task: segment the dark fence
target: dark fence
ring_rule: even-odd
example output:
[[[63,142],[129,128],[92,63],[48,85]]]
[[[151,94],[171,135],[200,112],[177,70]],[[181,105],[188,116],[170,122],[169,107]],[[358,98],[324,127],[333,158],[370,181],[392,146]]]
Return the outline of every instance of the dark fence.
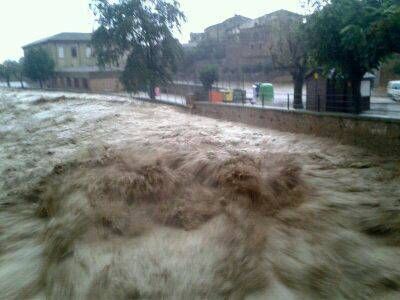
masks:
[[[172,84],[158,88],[156,99],[160,102],[187,106],[187,99],[190,94],[190,101],[201,101],[219,104],[254,107],[269,107],[287,110],[305,110],[319,112],[336,112],[354,114],[359,107],[363,115],[371,115],[396,119],[400,119],[400,101],[395,101],[384,95],[372,96],[369,102],[365,97],[360,101],[359,105],[352,99],[351,95],[330,95],[306,94],[306,88],[303,89],[302,101],[296,105],[293,92],[293,86],[289,84],[282,84],[274,85],[275,89],[273,99],[268,99],[260,97],[254,97],[254,92],[252,83],[241,81],[226,81],[215,83],[212,89],[215,92],[220,91],[224,92],[243,91],[244,97],[236,97],[229,101],[224,98],[219,101],[213,101],[208,92],[204,90],[203,86],[200,81],[188,79],[186,80],[177,80]],[[148,99],[148,93],[141,92],[131,96],[143,99]]]
[[[255,97],[252,84],[243,82],[221,82],[214,84],[211,92],[205,91],[202,85],[199,81],[189,80],[178,80],[172,84],[159,88],[156,96],[157,100],[164,102],[186,105],[189,94],[190,96],[190,101],[200,101],[209,102],[216,105],[221,104],[238,106],[261,107],[273,107],[288,110],[305,110],[319,112],[330,112],[347,113],[351,114],[358,113],[395,118],[400,118],[400,102],[396,102],[386,97],[382,97],[361,98],[358,103],[351,95],[307,95],[304,91],[300,101],[296,101],[293,92],[293,87],[290,85],[277,85],[272,98]],[[144,98],[149,97],[145,94],[141,92],[138,96]],[[237,94],[241,93],[245,96],[237,96],[233,97],[232,94]],[[231,92],[231,96],[226,96]]]

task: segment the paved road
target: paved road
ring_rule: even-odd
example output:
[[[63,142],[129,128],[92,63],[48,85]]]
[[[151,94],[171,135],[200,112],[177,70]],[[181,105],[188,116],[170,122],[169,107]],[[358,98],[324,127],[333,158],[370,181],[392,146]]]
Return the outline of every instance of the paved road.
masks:
[[[392,100],[387,97],[372,97],[371,100],[371,110],[367,112],[363,113],[367,115],[383,116],[393,118],[399,118],[400,120],[400,102],[396,102]]]

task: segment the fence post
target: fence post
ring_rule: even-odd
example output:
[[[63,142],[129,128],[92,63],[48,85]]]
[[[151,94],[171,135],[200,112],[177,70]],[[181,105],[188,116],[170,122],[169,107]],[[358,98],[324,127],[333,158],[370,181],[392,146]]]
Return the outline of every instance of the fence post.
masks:
[[[288,92],[287,97],[287,109],[290,110],[290,95]]]
[[[317,95],[317,111],[320,112],[320,95]]]

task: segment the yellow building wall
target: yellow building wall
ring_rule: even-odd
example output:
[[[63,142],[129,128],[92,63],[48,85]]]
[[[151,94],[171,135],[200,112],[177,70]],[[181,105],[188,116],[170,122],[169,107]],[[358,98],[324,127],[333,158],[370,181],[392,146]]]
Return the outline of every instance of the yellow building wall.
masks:
[[[96,57],[93,56],[89,57],[86,56],[86,48],[91,46],[90,44],[85,42],[79,42],[75,43],[67,42],[50,42],[45,44],[39,45],[33,47],[40,47],[46,50],[54,61],[55,63],[55,70],[58,71],[65,68],[82,67],[87,67],[96,66],[97,62]],[[64,50],[64,57],[59,57],[59,47],[62,47]],[[72,49],[74,46],[77,50],[77,56],[75,57],[72,56]],[[25,51],[29,51],[28,47]]]
[[[89,85],[90,91],[95,92],[119,92],[123,90],[122,86],[118,78],[98,78],[94,79],[90,79],[89,81]]]

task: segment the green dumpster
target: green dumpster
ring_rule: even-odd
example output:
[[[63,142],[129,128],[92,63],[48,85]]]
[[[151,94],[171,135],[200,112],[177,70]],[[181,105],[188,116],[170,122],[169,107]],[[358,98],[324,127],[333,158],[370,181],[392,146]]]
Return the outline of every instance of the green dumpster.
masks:
[[[262,83],[260,86],[259,96],[264,106],[265,101],[266,102],[272,102],[274,98],[274,88],[272,84],[268,83]]]
[[[236,103],[245,103],[246,99],[246,91],[244,90],[238,89],[234,89],[233,94],[233,102]]]

